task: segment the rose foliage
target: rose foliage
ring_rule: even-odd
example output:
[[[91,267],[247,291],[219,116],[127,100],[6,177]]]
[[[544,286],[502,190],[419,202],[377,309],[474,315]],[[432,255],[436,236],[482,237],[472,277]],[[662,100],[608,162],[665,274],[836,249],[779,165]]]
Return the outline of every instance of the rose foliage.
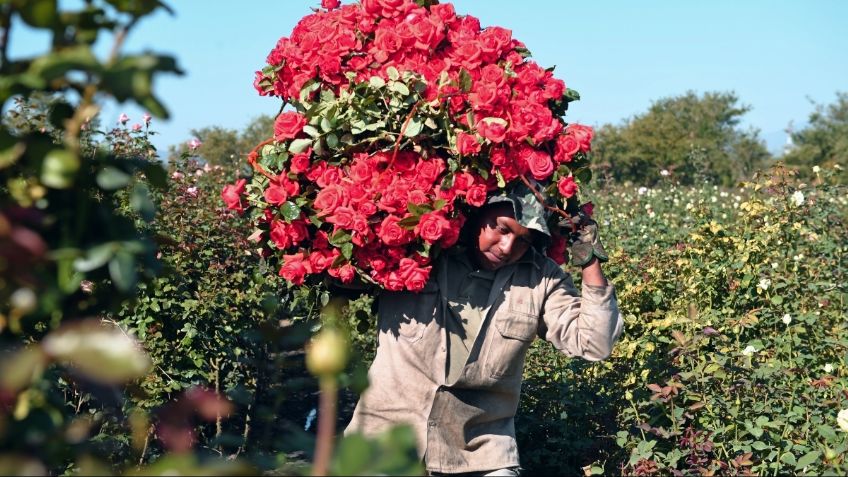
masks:
[[[529,59],[529,52],[505,27],[481,27],[477,17],[456,14],[452,4],[406,0],[364,0],[360,3],[340,6],[335,1],[301,19],[289,37],[282,37],[267,57],[267,65],[257,73],[254,85],[260,94],[282,98],[284,106],[275,122],[274,137],[258,145],[247,158],[257,173],[225,187],[221,195],[228,208],[241,212],[250,209],[257,230],[250,237],[260,245],[263,257],[280,257],[279,274],[294,285],[326,274],[348,284],[357,277],[389,290],[421,290],[429,275],[432,261],[439,251],[456,243],[467,214],[486,203],[487,196],[518,182],[538,181],[561,214],[578,211],[577,184],[589,180],[588,158],[593,132],[589,127],[562,120],[569,102],[580,97],[548,70]]]

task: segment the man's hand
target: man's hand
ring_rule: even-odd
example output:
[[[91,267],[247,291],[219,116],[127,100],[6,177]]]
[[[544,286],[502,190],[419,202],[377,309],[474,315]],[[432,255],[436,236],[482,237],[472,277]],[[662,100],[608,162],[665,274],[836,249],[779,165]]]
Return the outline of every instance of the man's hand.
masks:
[[[581,211],[578,215],[574,216],[570,221],[562,220],[560,224],[562,235],[567,238],[569,254],[573,265],[584,267],[595,258],[602,262],[608,261],[608,257],[600,240],[597,223],[587,215]]]

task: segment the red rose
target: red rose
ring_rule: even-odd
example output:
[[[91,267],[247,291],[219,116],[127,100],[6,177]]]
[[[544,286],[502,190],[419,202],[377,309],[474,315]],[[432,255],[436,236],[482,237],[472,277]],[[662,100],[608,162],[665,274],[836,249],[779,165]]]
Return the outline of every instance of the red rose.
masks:
[[[306,151],[294,155],[291,160],[290,170],[292,173],[299,174],[304,173],[308,171],[310,166],[310,162],[311,148]]]
[[[352,208],[346,207],[338,207],[333,212],[326,220],[326,221],[335,225],[340,228],[349,230],[353,229],[356,212]]]
[[[563,197],[568,198],[574,196],[578,189],[578,186],[575,182],[573,176],[568,176],[560,179],[557,186],[560,193]]]
[[[435,4],[430,7],[430,14],[438,18],[443,22],[448,23],[452,22],[456,17],[454,6],[450,3],[443,3],[441,4]]]
[[[506,153],[503,148],[499,147],[497,148],[491,148],[489,155],[489,159],[492,165],[497,166],[501,166],[505,164],[507,160]]]
[[[422,215],[418,224],[415,228],[415,233],[417,234],[423,239],[431,244],[437,242],[450,227],[450,223],[449,222],[440,211],[427,213]]]
[[[382,222],[377,233],[382,242],[390,246],[397,246],[404,245],[410,242],[414,239],[414,235],[409,231],[398,225],[398,223],[401,219],[393,215],[388,215]]]
[[[319,250],[317,251],[313,251],[309,256],[309,261],[315,273],[320,273],[326,270],[332,263],[334,259],[332,254],[328,251]]]
[[[287,249],[292,245],[292,241],[287,229],[287,224],[281,220],[275,220],[271,221],[270,236],[271,241],[280,249]]]
[[[580,207],[587,216],[592,217],[594,209],[594,206],[592,202],[587,202]]]
[[[465,171],[455,174],[454,179],[453,189],[460,193],[464,193],[469,190],[475,182],[475,177],[471,174]]]
[[[242,201],[242,194],[244,193],[246,184],[246,179],[240,179],[234,184],[229,184],[224,186],[221,193],[222,199],[228,209],[240,212],[244,212],[244,205]]]
[[[346,190],[342,187],[338,185],[332,185],[319,191],[313,204],[313,208],[317,211],[319,216],[327,215],[332,213],[339,207],[346,206],[348,203],[348,196]]]
[[[399,273],[393,271],[385,276],[384,281],[381,282],[384,287],[388,290],[393,291],[399,291],[403,290],[404,286],[404,280],[400,278]]]
[[[403,43],[400,37],[393,29],[387,28],[381,28],[376,33],[373,45],[372,55],[377,62],[384,63],[393,54],[398,51],[403,47]]]
[[[295,138],[301,133],[303,128],[307,123],[306,117],[296,112],[288,111],[282,113],[276,118],[274,127],[275,137],[278,141],[282,141]]]
[[[465,217],[460,214],[457,218],[450,220],[450,224],[439,242],[442,248],[447,248],[453,246],[459,239],[461,229],[465,221]]]
[[[556,233],[551,236],[551,243],[547,250],[547,256],[551,258],[555,262],[560,265],[564,264],[566,260],[566,242],[564,238]]]
[[[481,148],[481,145],[473,134],[471,135],[464,132],[459,132],[457,135],[457,150],[460,155],[465,156],[474,155],[480,152]]]
[[[266,201],[270,204],[275,205],[280,205],[287,200],[288,196],[285,190],[280,183],[275,181],[270,183],[264,192],[264,197]]]
[[[301,285],[304,281],[306,275],[312,272],[311,267],[311,263],[307,260],[305,260],[305,254],[301,253],[297,254],[284,256],[284,262],[279,271],[279,275],[288,281],[295,285]]]
[[[349,173],[349,177],[359,184],[371,184],[375,174],[375,170],[369,161],[365,160],[357,160],[350,166]]]
[[[567,128],[567,133],[573,136],[580,145],[580,151],[587,152],[591,150],[591,144],[594,134],[593,129],[588,126],[577,124],[570,124]]]
[[[345,264],[341,266],[336,268],[331,268],[327,270],[329,274],[334,277],[339,278],[342,283],[348,283],[352,282],[356,274],[355,268],[349,263],[345,263]]]
[[[543,180],[548,178],[554,171],[554,166],[550,156],[546,152],[536,149],[531,149],[532,151],[527,158],[527,164],[531,174],[536,180]]]
[[[501,98],[501,92],[497,84],[483,81],[475,83],[473,90],[468,96],[469,102],[474,110],[491,110],[497,105]]]
[[[494,143],[501,143],[506,139],[507,123],[505,120],[497,118],[485,118],[477,123],[477,130],[480,135]]]
[[[288,233],[291,239],[292,245],[297,245],[309,238],[308,230],[306,224],[303,220],[299,220],[291,223],[288,227]]]
[[[557,137],[557,141],[556,143],[554,157],[557,163],[566,163],[571,161],[574,154],[578,152],[580,148],[580,144],[572,135],[566,134]]]
[[[469,188],[465,195],[465,199],[468,204],[475,207],[480,207],[484,205],[486,201],[487,195],[487,189],[485,184],[478,184]]]
[[[416,167],[416,174],[415,181],[416,185],[422,188],[427,188],[435,183],[440,177],[445,170],[445,164],[443,160],[438,158],[435,158],[430,160],[423,160],[418,163]]]
[[[321,0],[321,4],[322,8],[324,8],[328,10],[333,10],[339,8],[340,4],[340,0]]]

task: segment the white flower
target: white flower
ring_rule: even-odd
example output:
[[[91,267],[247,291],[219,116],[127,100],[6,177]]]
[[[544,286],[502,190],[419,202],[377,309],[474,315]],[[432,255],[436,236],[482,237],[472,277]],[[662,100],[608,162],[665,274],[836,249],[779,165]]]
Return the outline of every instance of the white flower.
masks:
[[[829,373],[833,372],[833,368],[832,364],[828,363],[823,367],[825,373]]]
[[[838,412],[837,418],[837,424],[843,431],[848,432],[848,409],[843,409]]]
[[[193,151],[200,147],[202,143],[199,139],[195,138],[194,138],[188,142],[188,145],[191,151]]]
[[[814,173],[818,174],[819,173],[821,169],[820,166],[816,165],[812,167],[812,169]]]
[[[748,345],[745,349],[742,350],[742,354],[746,356],[750,356],[757,352],[756,348],[752,345]]]
[[[668,170],[664,169],[660,171],[660,173],[662,176],[666,176],[670,175],[670,172]]]
[[[189,186],[186,190],[187,195],[190,197],[194,198],[198,196],[198,188],[194,186],[190,187]]]
[[[792,319],[792,317],[787,313],[788,314],[784,314],[781,320],[785,325],[789,325],[791,323]]]
[[[800,191],[795,191],[792,195],[791,197],[796,206],[800,206],[804,204],[805,199],[804,194]]]
[[[127,114],[123,113],[119,116],[118,122],[121,124],[126,124],[129,120],[130,119]]]
[[[644,195],[648,190],[647,188],[643,186],[638,188],[637,193],[640,195]]]
[[[771,284],[771,280],[767,278],[761,278],[757,286],[759,288],[763,290],[767,290]]]
[[[147,113],[144,113],[142,118],[145,123],[145,125],[149,125],[149,124],[151,120],[151,115]]]

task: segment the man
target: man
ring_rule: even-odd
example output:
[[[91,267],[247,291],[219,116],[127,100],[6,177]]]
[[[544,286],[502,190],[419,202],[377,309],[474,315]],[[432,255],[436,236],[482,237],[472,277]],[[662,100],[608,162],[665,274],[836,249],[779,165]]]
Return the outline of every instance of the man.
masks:
[[[597,235],[597,224],[587,219],[574,235],[571,245],[572,263],[582,268],[582,295],[576,290],[570,276],[538,249],[550,236],[547,210],[523,183],[510,192],[490,197],[486,206],[466,224],[463,243],[441,253],[429,281],[422,292],[382,292],[379,298],[378,349],[369,372],[370,387],[361,397],[347,431],[375,434],[400,423],[411,424],[418,439],[419,450],[429,474],[517,475],[520,469],[513,422],[518,404],[525,355],[532,341],[538,336],[550,342],[563,353],[595,361],[608,357],[622,328],[613,286],[606,282],[600,262],[607,259]]]

